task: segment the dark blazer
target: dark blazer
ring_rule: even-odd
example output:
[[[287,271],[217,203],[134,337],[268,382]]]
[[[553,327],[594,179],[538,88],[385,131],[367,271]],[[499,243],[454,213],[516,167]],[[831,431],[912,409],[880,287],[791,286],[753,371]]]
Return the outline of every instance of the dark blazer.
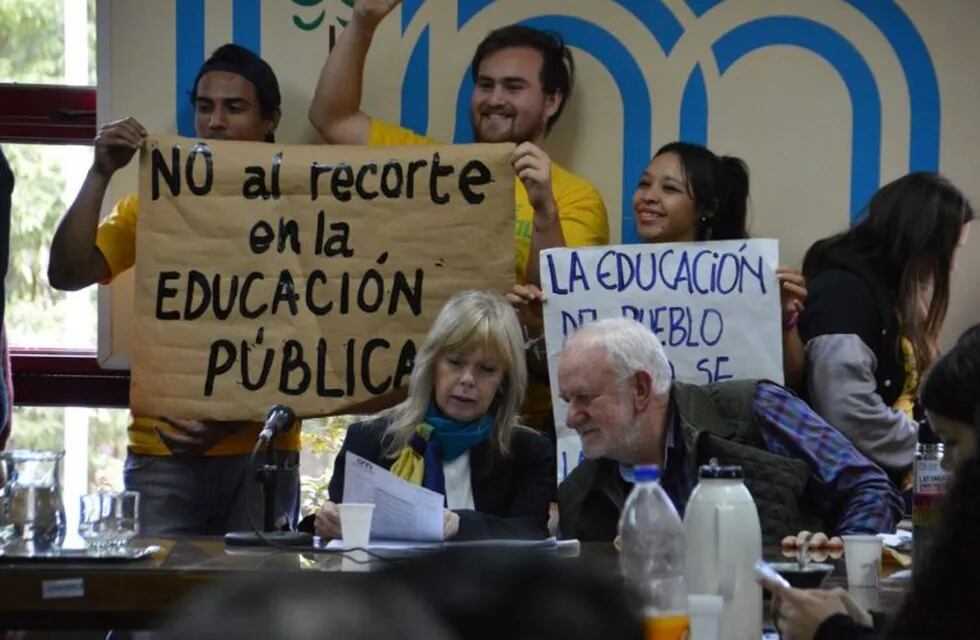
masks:
[[[475,510],[455,509],[460,519],[459,530],[454,540],[467,540],[491,538],[544,538],[548,536],[547,524],[550,503],[554,499],[556,478],[554,446],[545,436],[521,426],[513,431],[509,457],[492,459],[489,444],[483,443],[470,450],[471,481]],[[384,456],[382,437],[390,421],[385,417],[351,425],[335,461],[333,476],[329,484],[330,501],[343,502],[345,455],[349,451],[389,470],[395,460]]]

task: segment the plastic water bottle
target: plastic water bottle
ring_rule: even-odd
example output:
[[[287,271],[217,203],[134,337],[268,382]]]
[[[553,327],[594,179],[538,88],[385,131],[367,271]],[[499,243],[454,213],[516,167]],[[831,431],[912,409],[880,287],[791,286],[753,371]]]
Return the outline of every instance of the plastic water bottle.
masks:
[[[654,465],[635,467],[635,486],[626,501],[619,522],[620,547],[620,567],[628,587],[638,599],[646,620],[646,640],[680,640],[688,638],[690,622],[684,573],[685,550],[683,525],[670,499],[659,484],[660,470]]]

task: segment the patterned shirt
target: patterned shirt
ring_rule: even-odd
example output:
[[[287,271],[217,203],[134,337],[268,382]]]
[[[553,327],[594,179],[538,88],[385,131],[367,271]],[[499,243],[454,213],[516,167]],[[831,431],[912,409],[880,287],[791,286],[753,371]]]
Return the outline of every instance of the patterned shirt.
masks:
[[[767,450],[778,455],[800,459],[808,463],[810,470],[809,480],[805,489],[807,496],[827,520],[835,522],[834,534],[893,532],[903,512],[902,501],[884,471],[860,453],[846,437],[823,420],[803,401],[786,388],[770,382],[761,382],[757,385],[753,407]],[[672,408],[670,425],[665,444],[664,467],[661,484],[682,516],[697,480],[689,465],[677,411]],[[633,482],[632,468],[621,464],[619,473],[626,482]]]
[[[827,423],[804,402],[787,389],[773,383],[762,382],[757,386],[754,408],[768,450],[773,453],[806,461],[810,467],[810,476],[806,489],[808,496],[824,515],[833,517],[837,524],[835,534],[893,532],[903,513],[902,500],[884,471],[858,451],[848,438]]]

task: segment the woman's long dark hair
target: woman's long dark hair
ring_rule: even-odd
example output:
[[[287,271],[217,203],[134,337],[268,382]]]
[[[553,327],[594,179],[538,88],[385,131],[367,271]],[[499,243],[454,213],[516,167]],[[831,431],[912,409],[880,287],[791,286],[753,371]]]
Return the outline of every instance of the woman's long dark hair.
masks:
[[[861,222],[844,232],[817,242],[807,252],[803,266],[804,275],[809,279],[813,277],[829,251],[842,246],[867,259],[883,280],[893,301],[902,334],[912,343],[920,377],[935,357],[939,333],[948,308],[950,277],[954,254],[963,226],[974,218],[972,207],[961,191],[940,174],[920,172],[906,175],[884,186],[876,192],[864,210]],[[931,292],[925,314],[922,313],[923,291],[930,286]]]
[[[890,626],[888,640],[931,638],[973,639],[977,637],[977,613],[980,609],[980,591],[975,584],[980,571],[980,555],[975,547],[980,536],[980,457],[975,456],[956,470],[941,515],[940,528],[922,567],[915,567],[911,591]],[[980,430],[980,323],[965,331],[954,346],[935,363],[922,387],[921,398],[926,409],[945,417],[973,425],[976,434]]]
[[[718,156],[705,147],[685,142],[672,142],[660,148],[653,157],[668,153],[674,153],[679,157],[687,181],[689,194],[694,202],[698,228],[697,240],[726,240],[747,238],[747,203],[749,192],[749,178],[747,166],[741,159],[731,156]]]
[[[980,538],[980,458],[974,458],[956,471],[942,514],[940,529],[923,566],[915,568],[911,590],[885,636],[889,640],[940,638],[957,640],[976,639],[978,632],[978,612],[980,608],[980,591],[977,587],[977,578],[980,574],[980,554],[977,550],[977,542]]]

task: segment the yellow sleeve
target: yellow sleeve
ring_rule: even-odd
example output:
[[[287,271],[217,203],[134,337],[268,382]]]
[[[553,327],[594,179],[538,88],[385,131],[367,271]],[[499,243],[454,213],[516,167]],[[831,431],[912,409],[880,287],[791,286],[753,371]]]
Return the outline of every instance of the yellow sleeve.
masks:
[[[552,163],[552,190],[558,210],[559,220],[567,247],[597,246],[609,244],[609,230],[607,214],[602,198],[594,186],[584,179]],[[531,248],[533,229],[533,211],[523,184],[515,177],[515,206],[516,228],[515,281],[522,285],[526,280],[526,272]]]
[[[402,127],[371,118],[368,145],[373,146],[400,146],[437,144],[437,141]]]
[[[96,245],[105,258],[110,270],[110,281],[127,269],[133,266],[135,259],[136,232],[139,207],[139,202],[137,194],[130,194],[119,200],[111,212],[99,225],[96,237]]]
[[[597,246],[609,244],[609,226],[607,212],[602,198],[593,185],[584,179],[557,166],[553,179],[558,178],[554,187],[555,197],[560,223],[567,247]]]

